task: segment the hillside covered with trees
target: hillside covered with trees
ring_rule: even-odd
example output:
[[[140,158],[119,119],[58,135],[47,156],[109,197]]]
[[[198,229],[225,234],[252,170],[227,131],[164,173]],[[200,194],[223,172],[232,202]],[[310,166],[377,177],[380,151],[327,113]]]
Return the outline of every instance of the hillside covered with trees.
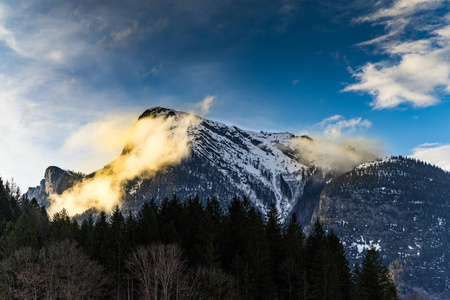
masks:
[[[277,209],[273,205],[266,218],[253,207],[247,199],[234,198],[225,212],[216,198],[207,199],[203,205],[198,198],[190,198],[182,202],[175,196],[171,199],[165,198],[158,206],[154,200],[143,204],[137,215],[124,215],[118,207],[109,216],[103,212],[82,219],[70,218],[65,210],[48,217],[45,209],[39,206],[36,201],[25,198],[19,199],[19,194],[12,184],[0,182],[0,299],[399,299],[389,271],[383,264],[377,251],[372,249],[367,252],[361,266],[357,265],[351,271],[341,241],[333,232],[325,233],[320,222],[316,221],[310,236],[305,235],[294,214],[286,226],[282,226]]]
[[[401,277],[396,283],[411,291],[419,289],[427,292],[440,299],[449,299],[450,277],[449,219],[450,213],[450,173],[422,161],[400,156],[382,159],[362,164],[338,177],[325,186],[322,192],[315,216],[323,220],[324,229],[334,230],[344,244],[350,263],[361,262],[364,254],[361,250],[373,246],[378,247],[380,254],[386,262],[403,265]]]

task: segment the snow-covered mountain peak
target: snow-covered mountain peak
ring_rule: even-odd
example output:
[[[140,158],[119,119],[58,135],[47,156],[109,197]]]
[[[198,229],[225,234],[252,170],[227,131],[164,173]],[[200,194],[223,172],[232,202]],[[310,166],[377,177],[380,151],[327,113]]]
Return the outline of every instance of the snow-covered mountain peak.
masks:
[[[202,119],[200,123],[188,131],[188,135],[192,138],[192,150],[195,155],[206,161],[230,180],[230,184],[234,186],[239,194],[247,196],[261,211],[265,212],[270,203],[274,202],[283,219],[287,218],[302,195],[305,182],[305,172],[307,167],[298,161],[294,155],[287,155],[294,152],[290,147],[290,141],[296,136],[291,133],[278,133],[258,132],[243,130],[237,127],[206,119]],[[267,191],[271,197],[263,197],[263,193],[267,196]]]
[[[179,131],[180,127],[185,130],[190,142],[190,154],[182,160],[180,164],[166,166],[151,176],[144,174],[133,179],[125,186],[124,206],[132,210],[136,208],[138,204],[153,198],[158,201],[166,197],[171,197],[175,194],[182,199],[197,195],[204,200],[208,197],[217,196],[225,207],[234,196],[245,196],[263,213],[267,212],[271,204],[275,204],[280,214],[282,220],[287,220],[292,212],[297,210],[296,206],[302,198],[307,179],[313,174],[312,165],[307,161],[301,160],[301,153],[291,147],[292,139],[303,138],[287,132],[272,133],[262,131],[258,132],[245,130],[219,122],[210,120],[187,113],[161,107],[152,107],[143,112],[138,120],[146,118],[162,118],[173,123],[170,130]],[[130,144],[124,147],[121,155],[126,155],[134,146]],[[70,184],[60,185],[69,188]],[[186,117],[190,118],[188,122],[184,122]],[[304,222],[308,222],[306,215]]]
[[[206,163],[225,178],[227,185],[231,187],[230,192],[239,196],[247,196],[253,204],[265,213],[272,202],[275,204],[283,219],[288,218],[298,200],[301,198],[306,180],[307,167],[300,162],[298,155],[290,146],[291,142],[295,135],[287,132],[273,133],[263,131],[257,132],[242,129],[219,122],[206,119],[198,116],[193,116],[198,119],[186,130],[191,142],[191,157],[199,158],[202,163]],[[190,115],[186,113],[161,107],[154,107],[146,110],[139,118],[155,117],[173,117],[175,122],[180,118]],[[212,196],[216,191],[211,191]]]

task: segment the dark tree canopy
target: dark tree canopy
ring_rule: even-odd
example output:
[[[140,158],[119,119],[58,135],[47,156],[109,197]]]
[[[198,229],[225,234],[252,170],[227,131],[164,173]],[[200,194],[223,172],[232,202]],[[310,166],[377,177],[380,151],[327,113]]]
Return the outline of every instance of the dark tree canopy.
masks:
[[[79,221],[70,217],[65,209],[55,214],[49,219],[45,210],[37,205],[36,200],[20,199],[0,182],[0,222],[1,226],[0,299],[30,298],[35,299],[53,298],[64,299],[138,299],[142,297],[150,299],[188,299],[392,299],[399,299],[388,271],[375,250],[369,250],[361,268],[357,267],[351,274],[342,244],[333,232],[326,233],[318,219],[309,237],[305,235],[294,213],[283,227],[276,205],[272,205],[266,216],[253,207],[247,198],[233,197],[227,210],[223,211],[217,198],[208,198],[203,204],[197,196],[182,202],[176,196],[163,199],[158,206],[154,200],[147,201],[136,214],[124,213],[117,206],[109,216],[105,212],[89,215]]]

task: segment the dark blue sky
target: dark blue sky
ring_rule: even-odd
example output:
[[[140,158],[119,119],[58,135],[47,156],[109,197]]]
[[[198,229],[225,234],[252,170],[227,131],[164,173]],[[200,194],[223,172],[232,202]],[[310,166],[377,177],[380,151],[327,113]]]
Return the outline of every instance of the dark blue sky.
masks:
[[[0,3],[0,120],[1,138],[8,146],[0,154],[0,173],[4,177],[24,178],[22,185],[37,183],[47,164],[58,164],[64,167],[78,168],[80,159],[89,156],[89,150],[80,150],[84,155],[64,151],[67,140],[85,125],[117,115],[136,116],[148,107],[159,105],[182,110],[191,110],[208,95],[215,96],[208,118],[254,130],[285,131],[327,138],[334,141],[359,137],[384,144],[385,154],[412,155],[450,169],[450,78],[450,16],[447,0],[351,1],[306,1],[282,0],[260,1],[153,0],[63,1],[52,0],[26,1],[19,0]],[[25,161],[24,166],[19,171],[12,161]],[[94,166],[106,163],[109,157]]]

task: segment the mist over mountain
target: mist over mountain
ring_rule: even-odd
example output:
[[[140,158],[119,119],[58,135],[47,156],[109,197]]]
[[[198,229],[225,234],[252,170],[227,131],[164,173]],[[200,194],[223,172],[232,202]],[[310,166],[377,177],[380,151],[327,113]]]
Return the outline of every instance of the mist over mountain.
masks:
[[[29,188],[27,196],[50,208],[55,204],[55,199],[67,201],[79,201],[95,184],[105,182],[114,188],[112,199],[119,201],[113,203],[121,206],[123,211],[136,213],[145,202],[154,199],[158,202],[175,194],[182,200],[198,195],[204,203],[208,197],[216,196],[225,210],[235,195],[248,198],[251,204],[265,215],[273,204],[280,213],[282,221],[287,222],[294,211],[305,230],[310,231],[316,218],[322,220],[326,230],[332,230],[341,238],[351,263],[361,262],[365,250],[374,247],[380,252],[386,262],[401,265],[402,272],[397,274],[403,288],[411,290],[422,289],[436,296],[449,294],[450,282],[448,216],[450,212],[450,174],[438,168],[418,161],[400,157],[375,161],[376,154],[362,143],[355,145],[342,145],[334,147],[332,155],[308,136],[296,136],[290,133],[253,132],[166,108],[156,107],[144,112],[138,120],[155,120],[156,124],[164,124],[163,142],[187,141],[188,151],[176,149],[177,158],[154,168],[144,168],[139,172],[124,177],[122,173],[128,163],[138,157],[139,165],[145,161],[140,154],[157,146],[149,134],[145,133],[146,149],[134,140],[126,144],[120,156],[103,169],[88,175],[84,175],[53,166],[46,169],[44,178],[37,187]],[[84,203],[83,209],[95,208],[102,210],[104,206],[97,207],[94,195],[93,201]],[[161,150],[161,156],[174,153],[171,145]],[[184,122],[189,115],[189,122]]]

